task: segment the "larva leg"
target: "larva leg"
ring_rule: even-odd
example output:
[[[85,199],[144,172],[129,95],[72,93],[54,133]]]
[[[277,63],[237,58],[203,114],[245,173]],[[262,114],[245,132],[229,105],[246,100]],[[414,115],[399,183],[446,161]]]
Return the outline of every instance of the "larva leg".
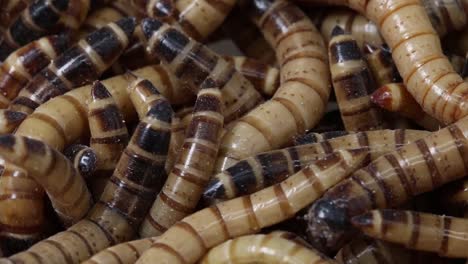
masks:
[[[189,38],[183,33],[175,28],[154,19],[146,19],[142,21],[141,26],[147,40],[147,49],[167,65],[168,69],[175,73],[176,77],[189,84],[192,91],[196,92],[200,89],[206,87],[211,87],[215,85],[221,90],[224,102],[224,114],[226,123],[235,119],[244,114],[262,101],[261,95],[257,92],[249,81],[236,71],[232,63],[228,62],[205,46]]]
[[[196,206],[211,175],[217,155],[223,124],[223,99],[218,88],[204,88],[199,91],[194,108],[192,119],[186,130],[186,136],[177,160],[174,167],[171,171],[162,190],[158,196],[140,229],[140,237],[148,237],[161,234],[178,221],[194,211]]]
[[[23,87],[32,79],[34,75],[44,68],[54,59],[64,51],[68,46],[68,36],[64,35],[57,35],[55,36],[48,36],[32,42],[20,48],[9,55],[0,67],[0,108],[7,108],[11,100],[15,98]]]
[[[335,186],[309,209],[309,219],[313,219],[308,228],[314,246],[325,252],[333,252],[340,248],[349,238],[352,233],[350,222],[352,216],[359,215],[372,208],[380,208],[391,207],[401,204],[410,198],[418,194],[430,191],[444,184],[460,178],[467,174],[468,152],[467,134],[468,130],[468,118],[464,118],[456,123],[433,133],[429,136],[404,146],[398,150],[385,155],[375,160],[369,165],[357,171],[348,179]]]
[[[74,168],[85,178],[89,178],[94,173],[96,169],[97,160],[97,153],[91,148],[85,145],[77,144],[73,144],[66,148],[63,153],[72,163]]]
[[[367,151],[359,150],[355,151],[340,151],[323,160],[315,162],[279,184],[269,187],[251,195],[230,200],[199,211],[185,218],[167,230],[151,248],[144,252],[141,258],[136,262],[137,264],[150,263],[156,259],[161,263],[194,263],[205,254],[211,248],[231,238],[256,233],[262,228],[281,222],[289,218],[322,195],[323,192],[364,164],[367,156]]]
[[[90,147],[95,151],[97,159],[96,170],[95,175],[90,180],[90,184],[94,198],[99,198],[108,179],[112,174],[119,159],[128,142],[129,136],[123,117],[115,101],[110,93],[101,82],[97,81],[93,85],[91,91],[91,101],[88,106],[88,119],[90,131]]]
[[[364,48],[365,58],[374,78],[376,86],[380,87],[387,84],[397,82],[402,82],[401,78],[395,66],[390,52],[382,47],[376,47],[366,43]]]
[[[294,135],[303,133],[317,123],[323,115],[330,90],[326,50],[321,36],[311,22],[299,8],[292,4],[281,0],[273,1],[247,1],[255,6],[250,7],[250,11],[255,14],[254,18],[267,40],[275,49],[278,61],[280,65],[281,85],[271,100],[257,107],[239,120],[224,137],[221,145],[220,154],[217,164],[217,172],[225,169],[237,161],[257,153],[277,148],[292,139]]]
[[[352,221],[353,225],[363,231],[366,235],[387,241],[403,245],[408,248],[438,253],[440,255],[455,258],[467,258],[468,254],[466,251],[468,244],[466,237],[468,228],[468,220],[466,219],[445,216],[441,216],[411,211],[402,211],[385,209],[383,210],[374,210],[353,218]]]
[[[296,242],[284,238],[271,235],[248,235],[226,241],[210,250],[199,263],[204,264],[215,264],[213,263],[225,264],[234,262],[239,263],[269,263],[300,264],[336,263],[315,250],[306,247]]]
[[[204,192],[204,198],[205,202],[210,203],[234,198],[243,195],[249,194],[281,181],[305,167],[312,162],[321,158],[335,151],[346,149],[364,148],[369,150],[372,159],[376,158],[401,147],[405,144],[412,142],[429,134],[423,131],[407,130],[379,130],[377,131],[361,132],[331,139],[316,143],[276,150],[259,154],[240,161],[224,171],[213,176],[206,188]]]
[[[375,87],[372,76],[366,62],[365,62],[354,38],[349,34],[345,34],[342,28],[336,27],[332,33],[328,48],[332,81],[338,105],[346,131],[359,131],[374,130],[383,127],[381,110],[373,104],[370,99],[370,95]]]
[[[439,121],[424,112],[420,105],[415,101],[413,97],[407,90],[405,85],[401,83],[389,83],[381,87],[374,92],[371,97],[373,102],[386,110],[398,113],[413,120],[418,124],[430,131],[435,131],[444,126]]]

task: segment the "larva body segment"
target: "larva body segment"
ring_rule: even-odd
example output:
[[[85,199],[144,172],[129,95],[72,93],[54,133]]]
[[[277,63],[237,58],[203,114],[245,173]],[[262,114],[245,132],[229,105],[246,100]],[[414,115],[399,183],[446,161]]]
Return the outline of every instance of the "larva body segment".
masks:
[[[177,112],[175,117],[173,119],[171,131],[171,140],[170,142],[168,156],[166,162],[165,169],[168,174],[170,173],[174,166],[183,144],[185,137],[185,130],[186,126],[177,115]]]
[[[34,76],[36,74],[44,68],[54,59],[62,53],[68,48],[69,41],[67,35],[54,35],[52,36],[47,36],[32,42],[20,48],[9,55],[0,67],[0,108],[7,108],[12,100],[17,96],[20,91]]]
[[[100,74],[106,70],[118,57],[126,47],[133,32],[136,23],[134,18],[125,18],[113,23],[111,23],[104,27],[90,34],[84,39],[80,40],[77,44],[52,61],[50,65],[35,76],[12,103],[9,109],[22,112],[29,114],[40,105],[54,97],[63,94],[76,87],[87,84],[99,78]]]
[[[96,164],[98,159],[95,151],[91,148],[85,145],[79,144],[74,144],[69,146],[64,150],[64,154],[71,162],[73,166],[83,177],[88,178],[95,172],[96,168]]]
[[[232,239],[225,242],[211,249],[203,258],[200,262],[202,264],[212,264],[216,263],[223,264],[235,262],[242,263],[249,263],[253,262],[266,263],[303,264],[316,264],[320,263],[327,264],[335,263],[335,262],[313,249],[304,246],[294,241],[284,238],[276,236],[259,234],[260,235],[250,235]]]
[[[377,129],[383,127],[382,115],[379,109],[370,101],[370,95],[375,88],[372,76],[367,64],[364,60],[358,46],[352,35],[344,33],[343,29],[336,27],[333,31],[328,50],[332,81],[338,106],[340,111],[344,126],[347,131],[364,131]]]
[[[467,219],[445,216],[441,216],[425,213],[420,213],[412,211],[402,211],[386,209],[382,210],[373,210],[362,215],[354,217],[352,220],[353,225],[363,231],[366,235],[387,241],[403,245],[408,248],[432,252],[434,252],[440,255],[455,258],[466,258],[468,254],[465,249],[468,245],[467,239],[468,221]]]
[[[343,131],[332,131],[321,133],[310,132],[304,135],[299,136],[294,139],[294,145],[296,146],[320,142],[338,137],[354,134],[354,132],[347,131],[341,130]]]
[[[320,159],[333,152],[341,150],[361,148],[367,149],[370,153],[370,158],[374,159],[389,152],[430,134],[423,131],[409,130],[379,130],[375,131],[361,132],[335,138],[317,143],[314,143],[261,153],[240,161],[229,168],[213,176],[206,188],[204,192],[204,202],[211,203],[231,199],[243,195],[249,194],[282,181],[282,180],[304,168],[310,163]]]
[[[175,28],[154,19],[146,19],[142,21],[141,26],[147,40],[147,49],[164,63],[182,82],[187,83],[192,91],[196,94],[201,88],[217,86],[221,90],[224,102],[224,110],[225,122],[229,122],[241,116],[261,102],[263,101],[261,95],[256,91],[251,83],[235,70],[233,63],[228,62],[205,46],[189,38],[183,33]]]
[[[27,44],[32,41],[49,34],[52,34],[62,28],[74,30],[78,29],[85,18],[88,12],[90,0],[66,0],[54,1],[36,0],[31,2],[11,24],[0,41],[0,61],[2,61],[12,52],[18,48]]]
[[[374,78],[375,83],[378,88],[389,83],[400,82],[402,81],[397,70],[392,58],[389,50],[382,47],[376,47],[366,43],[364,49],[365,57],[368,66]]]
[[[10,133],[15,130],[18,126],[27,116],[27,114],[15,111],[13,111],[5,109],[0,109],[0,134],[6,134]]]
[[[140,237],[148,237],[161,234],[178,221],[194,211],[197,205],[205,187],[209,180],[215,163],[219,146],[223,124],[223,99],[218,88],[204,88],[199,91],[190,123],[187,128],[185,139],[177,160],[167,179],[163,189],[158,196],[140,229]]]
[[[32,0],[5,0],[2,2],[0,2],[0,34],[1,34],[7,29],[10,24],[27,6]]]
[[[262,31],[266,39],[275,49],[278,61],[280,65],[281,85],[271,100],[259,106],[240,119],[225,135],[222,142],[216,169],[220,171],[228,167],[239,160],[263,151],[277,148],[292,139],[294,135],[301,134],[315,125],[323,115],[330,91],[329,72],[325,47],[321,36],[311,22],[299,8],[292,4],[281,0],[274,1],[261,0],[248,2],[253,5],[250,9],[256,23]]]
[[[444,126],[440,122],[423,111],[423,110],[408,91],[405,85],[401,83],[389,83],[377,89],[372,95],[371,99],[375,104],[389,111],[398,113],[413,120],[418,124],[430,131],[434,131]]]
[[[156,259],[161,263],[194,263],[200,258],[211,248],[231,238],[256,233],[262,228],[278,223],[287,219],[322,195],[323,192],[364,164],[367,156],[367,151],[359,150],[340,151],[331,155],[326,159],[312,163],[306,168],[280,183],[250,195],[230,200],[199,211],[185,218],[167,230],[151,248],[146,251],[136,263],[141,264],[151,263]]]
[[[349,222],[352,217],[363,213],[372,208],[380,208],[393,207],[403,203],[415,195],[430,191],[444,184],[458,179],[466,175],[468,160],[468,144],[467,140],[468,118],[465,118],[451,125],[415,142],[402,147],[396,151],[387,154],[375,160],[367,166],[357,171],[349,178],[340,183],[331,189],[309,209],[309,219],[314,219],[309,223],[308,230],[314,246],[326,252],[333,252],[342,246],[352,233]]]

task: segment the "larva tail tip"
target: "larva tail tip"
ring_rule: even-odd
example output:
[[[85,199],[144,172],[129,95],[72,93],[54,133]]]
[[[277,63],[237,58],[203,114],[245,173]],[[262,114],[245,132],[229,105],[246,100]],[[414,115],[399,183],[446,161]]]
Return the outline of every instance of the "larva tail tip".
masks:
[[[136,25],[136,18],[134,17],[125,17],[116,22],[116,25],[120,27],[125,33],[128,39],[132,36],[134,30]]]
[[[146,18],[141,21],[141,28],[144,35],[147,39],[151,38],[151,37],[155,31],[156,32],[163,24],[162,22],[156,19],[152,18]]]
[[[112,96],[105,86],[99,81],[95,81],[93,84],[91,91],[91,95],[94,100],[100,99],[104,99],[112,97]]]
[[[345,33],[344,29],[339,26],[335,26],[332,31],[331,37],[332,35],[332,37],[345,34]]]
[[[389,91],[390,89],[386,85],[381,87],[372,93],[371,97],[371,101],[375,104],[385,109],[389,110],[391,109],[392,101],[392,96]]]
[[[371,227],[373,223],[373,219],[371,211],[366,213],[358,216],[356,216],[351,219],[351,223],[357,228],[363,229],[361,228]]]

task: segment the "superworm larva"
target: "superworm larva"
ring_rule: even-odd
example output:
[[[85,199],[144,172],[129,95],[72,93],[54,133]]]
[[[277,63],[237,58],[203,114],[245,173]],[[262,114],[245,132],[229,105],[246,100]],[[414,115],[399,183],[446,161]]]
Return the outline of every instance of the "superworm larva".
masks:
[[[12,21],[23,11],[32,0],[5,0],[2,2],[0,2],[0,34],[1,34],[7,29],[11,22]]]
[[[68,46],[68,35],[60,35],[47,36],[32,42],[20,48],[9,55],[0,67],[0,108],[7,108],[12,100],[17,96],[20,91],[33,77],[36,74],[48,65],[52,60],[65,51]]]
[[[163,189],[158,195],[152,207],[140,229],[140,237],[148,237],[161,234],[178,221],[194,211],[213,170],[219,146],[223,124],[223,99],[218,88],[204,88],[199,91],[195,104],[191,120],[187,128],[185,139],[177,160],[167,179]]]
[[[387,241],[403,245],[408,248],[438,253],[440,255],[455,258],[468,258],[468,253],[466,250],[468,243],[467,237],[468,223],[467,219],[445,216],[441,216],[425,213],[420,213],[412,211],[402,211],[387,209],[382,210],[373,210],[362,215],[354,217],[352,220],[353,225],[363,231],[366,235]]]
[[[258,235],[249,235],[236,238],[227,241],[209,250],[200,262],[200,264],[210,264],[245,263],[272,263],[295,264],[331,264],[335,262],[315,250],[306,247],[294,241],[284,238],[272,235],[266,235],[260,234]]]
[[[162,185],[165,177],[164,164],[169,144],[171,121],[173,113],[169,102],[161,96],[158,101],[152,101],[152,105],[146,115],[139,123],[129,143],[120,159],[99,200],[91,210],[86,218],[68,229],[36,244],[26,251],[13,255],[10,259],[14,262],[29,262],[54,264],[67,263],[79,263],[89,258],[99,251],[112,245],[130,240],[136,235],[136,227],[140,224],[150,207]]]
[[[369,68],[373,75],[376,86],[379,87],[389,83],[400,82],[402,81],[397,70],[390,53],[387,48],[380,47],[376,47],[370,44],[365,43],[364,50],[366,60]]]
[[[262,228],[278,223],[287,219],[322,195],[323,192],[364,164],[367,158],[367,151],[366,150],[340,151],[323,160],[314,162],[293,176],[280,183],[262,190],[254,194],[230,200],[199,211],[185,218],[168,229],[151,248],[144,252],[142,256],[136,263],[140,264],[153,263],[155,258],[161,263],[194,263],[199,259],[211,248],[231,238],[256,233]]]
[[[189,38],[182,32],[174,28],[155,19],[143,19],[141,26],[148,42],[147,47],[151,54],[155,54],[181,81],[189,84],[192,91],[196,93],[200,88],[216,86],[221,90],[224,102],[224,110],[225,122],[231,121],[244,114],[262,101],[261,95],[257,92],[249,81],[235,70],[233,63],[228,62],[205,46]]]
[[[65,0],[55,1],[33,0],[10,25],[6,32],[3,35],[3,39],[0,39],[0,61],[2,61],[13,51],[22,46],[43,36],[54,33],[60,29],[69,29],[74,30],[78,29],[81,24],[84,20],[88,12],[90,0]]]
[[[346,34],[340,27],[335,27],[332,33],[328,48],[332,82],[337,102],[341,115],[342,120],[347,131],[362,131],[373,130],[384,127],[382,115],[379,108],[372,103],[370,99],[370,95],[375,88],[372,76],[367,64],[363,58],[356,41],[350,34]]]
[[[361,132],[339,137],[313,144],[309,144],[271,151],[255,155],[240,161],[229,168],[213,176],[205,190],[204,197],[205,202],[212,203],[216,201],[229,199],[254,192],[271,185],[280,182],[290,175],[291,175],[302,169],[312,162],[338,150],[360,148],[364,148],[369,150],[371,159],[375,159],[378,157],[403,146],[409,143],[428,135],[429,133],[423,131],[409,130],[379,130],[375,131]]]
[[[280,68],[281,85],[271,100],[259,106],[241,118],[226,134],[223,138],[216,170],[220,171],[228,167],[237,161],[260,152],[277,148],[292,139],[294,135],[301,134],[315,125],[323,115],[330,91],[329,71],[325,46],[321,36],[312,23],[298,7],[291,3],[280,0],[271,2],[266,0],[247,1],[250,5],[250,11],[253,15],[254,19],[268,41],[275,49]]]
[[[393,207],[403,203],[415,195],[430,191],[446,183],[459,179],[467,174],[468,154],[468,117],[459,121],[424,138],[402,147],[396,151],[387,154],[375,160],[367,166],[357,171],[349,178],[336,185],[311,207],[309,211],[309,219],[312,219],[308,226],[308,230],[314,246],[324,252],[332,252],[340,248],[349,238],[352,233],[350,222],[351,217],[361,214],[372,208],[377,208]]]
[[[0,110],[0,134],[7,134],[16,129],[21,122],[27,117],[27,114],[15,111],[7,110],[2,110],[4,109]]]
[[[398,113],[413,120],[418,124],[430,131],[434,131],[444,126],[440,122],[423,111],[423,110],[408,91],[405,85],[401,83],[389,83],[377,89],[372,95],[371,99],[374,103],[386,110]]]
[[[97,155],[95,151],[91,148],[85,145],[79,144],[74,144],[67,147],[63,152],[66,157],[72,162],[73,166],[83,177],[88,178],[94,173],[96,169],[97,159]]]

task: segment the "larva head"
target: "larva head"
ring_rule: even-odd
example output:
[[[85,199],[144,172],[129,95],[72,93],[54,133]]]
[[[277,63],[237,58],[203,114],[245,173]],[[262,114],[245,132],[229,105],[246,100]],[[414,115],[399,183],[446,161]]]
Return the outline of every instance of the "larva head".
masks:
[[[385,109],[390,110],[392,109],[392,103],[393,99],[392,95],[390,91],[391,87],[388,85],[393,85],[391,84],[387,85],[385,85],[381,87],[372,93],[371,97],[371,101],[375,104]]]

